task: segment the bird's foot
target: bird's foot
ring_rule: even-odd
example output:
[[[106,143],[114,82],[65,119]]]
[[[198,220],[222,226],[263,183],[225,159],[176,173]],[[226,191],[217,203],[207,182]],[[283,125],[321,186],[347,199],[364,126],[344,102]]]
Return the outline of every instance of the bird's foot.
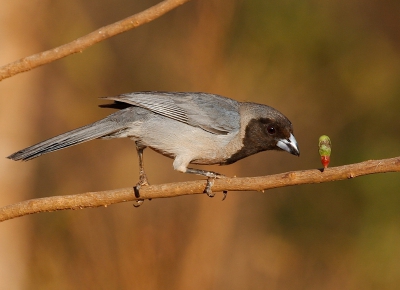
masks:
[[[211,198],[215,196],[216,195],[212,192],[211,188],[214,183],[215,179],[216,178],[212,178],[210,176],[207,180],[206,186],[203,192],[204,193],[206,193],[208,197],[212,197]]]
[[[208,197],[214,197],[215,195],[216,194],[212,192],[212,189],[211,189],[214,183],[215,179],[217,179],[224,178],[225,176],[221,174],[215,172],[211,172],[211,170],[209,173],[208,171],[206,176],[208,177],[205,189],[203,192],[207,194]],[[226,200],[225,199],[227,195],[227,191],[223,191],[223,193],[224,195],[222,200]]]
[[[140,193],[139,191],[142,186],[148,186],[149,184],[146,176],[140,176],[140,179],[138,183],[133,187],[135,196],[138,199],[134,201],[133,205],[134,207],[138,207],[143,204],[144,201],[145,200],[140,198]]]

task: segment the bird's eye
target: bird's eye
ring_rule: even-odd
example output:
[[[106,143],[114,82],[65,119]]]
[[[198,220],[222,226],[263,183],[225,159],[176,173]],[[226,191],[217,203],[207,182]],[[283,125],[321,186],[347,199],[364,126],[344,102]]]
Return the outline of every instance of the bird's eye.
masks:
[[[274,126],[270,125],[267,127],[267,131],[270,135],[274,135],[276,132],[276,130]]]

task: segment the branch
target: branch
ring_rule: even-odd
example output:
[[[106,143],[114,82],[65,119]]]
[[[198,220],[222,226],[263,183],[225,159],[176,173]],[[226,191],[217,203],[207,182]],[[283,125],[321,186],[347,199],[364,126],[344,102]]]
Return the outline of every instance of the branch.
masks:
[[[349,179],[364,175],[391,172],[400,172],[400,157],[380,160],[372,160],[359,163],[330,168],[323,170],[316,169],[290,172],[260,177],[234,178],[225,178],[216,180],[212,188],[213,192],[232,191],[263,191],[269,189],[295,185],[319,183]],[[136,200],[132,187],[110,191],[94,192],[73,195],[48,197],[44,198],[33,199],[10,205],[0,208],[0,222],[30,214],[42,212],[47,212],[61,210],[90,208],[103,206],[106,207],[112,204]],[[164,198],[203,193],[205,186],[205,180],[146,186],[141,188],[140,194],[143,199],[147,199]]]
[[[71,42],[47,51],[32,55],[0,67],[0,81],[7,78],[22,72],[25,72],[37,67],[54,61],[75,53],[81,52],[85,49],[101,41],[147,23],[157,18],[190,0],[166,0],[158,4],[141,12],[122,20],[101,28],[95,31],[77,39]]]

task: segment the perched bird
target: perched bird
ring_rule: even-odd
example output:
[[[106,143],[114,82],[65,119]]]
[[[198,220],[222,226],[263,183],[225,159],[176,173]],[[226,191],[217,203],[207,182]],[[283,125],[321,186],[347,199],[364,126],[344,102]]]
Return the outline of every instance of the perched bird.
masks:
[[[104,108],[114,108],[120,110],[103,119],[52,138],[14,153],[7,158],[26,161],[54,151],[62,149],[94,139],[106,139],[127,137],[135,141],[139,159],[140,176],[135,192],[138,198],[140,186],[148,185],[143,163],[143,150],[148,147],[163,155],[174,159],[173,164],[174,169],[181,172],[202,175],[208,177],[205,193],[213,197],[211,189],[213,179],[223,176],[215,172],[191,168],[187,168],[189,164],[212,165],[212,164],[227,165],[258,152],[269,150],[283,150],[299,157],[299,149],[293,133],[292,125],[288,118],[274,108],[260,104],[248,102],[239,102],[232,99],[213,94],[186,92],[135,92],[112,97],[106,97],[101,99],[114,100],[111,104],[99,105]]]

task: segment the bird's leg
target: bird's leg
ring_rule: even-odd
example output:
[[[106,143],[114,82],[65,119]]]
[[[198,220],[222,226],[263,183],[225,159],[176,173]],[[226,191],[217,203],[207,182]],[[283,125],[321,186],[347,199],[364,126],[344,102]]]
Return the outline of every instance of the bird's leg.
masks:
[[[145,174],[143,158],[143,151],[147,147],[139,145],[136,141],[136,147],[139,159],[139,182],[133,187],[135,195],[136,198],[140,198],[140,194],[139,191],[141,187],[141,186],[145,186],[149,185],[146,174]],[[138,199],[134,205],[135,207],[139,207],[143,202],[145,200],[141,199]]]
[[[219,179],[225,177],[224,175],[212,171],[208,171],[197,169],[191,168],[187,168],[185,172],[185,173],[189,173],[193,174],[202,175],[208,177],[206,185],[204,192],[205,193],[210,197],[214,197],[216,195],[212,192],[211,187],[213,186],[215,179]],[[227,192],[228,191],[223,191],[224,196],[222,200],[224,200],[226,198]]]

